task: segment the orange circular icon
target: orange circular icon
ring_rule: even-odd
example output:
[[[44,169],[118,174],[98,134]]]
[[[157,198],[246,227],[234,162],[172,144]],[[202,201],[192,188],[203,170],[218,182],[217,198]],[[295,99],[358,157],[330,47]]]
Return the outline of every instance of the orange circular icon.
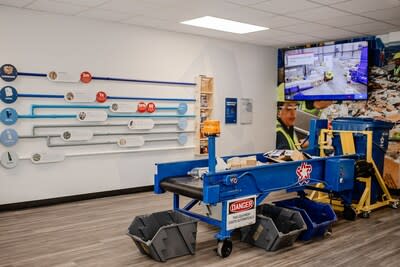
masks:
[[[104,103],[107,99],[107,94],[105,93],[106,92],[100,91],[96,94],[96,101],[100,103]]]
[[[155,103],[151,102],[147,104],[147,108],[146,109],[148,113],[152,113],[155,112],[156,108],[156,107]]]
[[[137,106],[137,111],[141,113],[144,113],[146,110],[146,103],[142,102],[139,102]]]
[[[89,83],[92,79],[92,75],[89,73],[91,72],[85,71],[81,73],[80,77],[80,81],[83,83]]]

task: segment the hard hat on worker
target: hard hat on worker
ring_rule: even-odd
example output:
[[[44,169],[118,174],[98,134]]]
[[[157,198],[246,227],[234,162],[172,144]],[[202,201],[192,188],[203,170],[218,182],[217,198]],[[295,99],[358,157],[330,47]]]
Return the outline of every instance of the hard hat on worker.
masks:
[[[394,55],[393,60],[400,59],[400,52],[398,52]]]

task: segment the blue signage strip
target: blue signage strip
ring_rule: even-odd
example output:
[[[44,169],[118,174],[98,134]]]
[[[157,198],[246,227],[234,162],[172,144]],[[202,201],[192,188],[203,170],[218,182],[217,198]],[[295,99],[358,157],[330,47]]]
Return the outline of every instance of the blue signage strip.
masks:
[[[238,102],[237,98],[226,98],[225,101],[225,123],[228,124],[236,124],[237,122],[237,102]]]

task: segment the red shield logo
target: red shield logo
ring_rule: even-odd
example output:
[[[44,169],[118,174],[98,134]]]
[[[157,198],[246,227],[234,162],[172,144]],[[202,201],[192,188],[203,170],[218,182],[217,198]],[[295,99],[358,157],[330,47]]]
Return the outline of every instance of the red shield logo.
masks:
[[[297,167],[296,172],[298,179],[299,186],[300,185],[305,185],[309,183],[310,181],[312,170],[312,165],[305,162],[302,162],[300,166]]]

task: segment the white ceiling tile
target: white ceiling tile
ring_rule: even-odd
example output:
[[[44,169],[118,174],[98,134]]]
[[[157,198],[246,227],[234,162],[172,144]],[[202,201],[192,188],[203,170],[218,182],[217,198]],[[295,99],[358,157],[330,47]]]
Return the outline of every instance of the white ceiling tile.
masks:
[[[0,0],[0,5],[10,6],[17,7],[23,7],[33,2],[33,0]]]
[[[373,11],[362,13],[361,15],[372,18],[372,19],[381,20],[399,19],[400,17],[400,6],[394,8],[384,9]]]
[[[275,40],[278,40],[283,41],[289,43],[306,43],[315,42],[321,39],[319,39],[315,37],[302,34],[295,34],[287,36],[283,37],[280,37]]]
[[[79,14],[78,16],[95,19],[110,21],[120,21],[128,19],[131,15],[125,13],[121,13],[113,11],[104,10],[98,9],[90,9]]]
[[[85,10],[87,10],[87,7],[80,6],[62,3],[46,0],[38,0],[27,6],[26,7],[26,8],[34,10],[42,11],[67,15],[74,15],[79,13]]]
[[[385,22],[386,22],[393,25],[400,26],[400,17],[399,19],[389,20],[385,20]]]
[[[154,10],[144,13],[145,16],[177,22],[179,22],[204,16],[211,16],[238,21],[240,22],[258,25],[268,27],[268,20],[276,16],[276,15],[266,12],[225,2],[217,1],[213,1],[209,2],[205,1],[198,1],[195,3],[182,4],[179,9],[175,7],[165,8]],[[183,13],[182,10],[186,10]]]
[[[54,1],[62,3],[70,4],[75,5],[77,5],[89,7],[94,7],[100,5],[104,3],[109,0],[54,0]]]
[[[157,9],[156,5],[146,1],[138,0],[111,0],[97,7],[97,8],[107,10],[130,14],[135,15],[141,15],[147,12],[151,12],[152,9]]]
[[[162,9],[159,9],[147,11],[143,12],[142,15],[156,19],[168,20],[169,21],[177,23],[187,20],[196,18],[201,17],[206,15],[203,10],[194,9],[183,12],[179,9],[175,8],[166,8]]]
[[[363,17],[355,15],[350,15],[346,16],[342,16],[334,18],[326,19],[322,19],[318,21],[318,23],[336,27],[342,27],[350,25],[355,25],[364,23],[373,22],[373,20]]]
[[[391,33],[396,31],[400,31],[400,27],[395,28],[383,30],[380,30],[372,31],[368,34],[372,35],[381,35]]]
[[[348,30],[360,33],[369,34],[371,34],[371,32],[380,31],[385,31],[389,29],[393,29],[394,27],[395,26],[386,23],[380,22],[370,22],[372,23],[367,23],[355,25],[351,25],[344,27]]]
[[[223,39],[227,40],[244,42],[249,43],[256,43],[245,35],[244,35],[225,32],[208,29],[199,28],[195,27],[190,27],[189,25],[179,24],[171,24],[171,25],[168,30],[178,32],[204,36],[209,37]]]
[[[400,1],[396,0],[352,0],[350,1],[336,4],[332,5],[332,7],[357,14],[366,12],[371,11],[388,8],[392,8],[400,5]]]
[[[287,35],[292,35],[294,34],[290,32],[275,30],[272,29],[263,31],[248,33],[245,35],[252,39],[266,39],[270,38],[273,39],[277,39],[280,37],[289,36]]]
[[[305,10],[313,8],[320,7],[321,5],[304,0],[271,0],[269,1],[268,1],[252,5],[252,7],[269,12],[280,14],[286,14],[290,12],[300,11],[301,10]]]
[[[235,3],[233,4],[246,5],[252,5],[262,2],[266,1],[264,0],[225,0],[228,2]]]
[[[278,16],[273,17],[265,20],[265,26],[269,28],[277,28],[282,27],[299,24],[303,23],[305,22],[297,19],[287,17],[282,15],[278,15]]]
[[[141,0],[146,2],[148,2],[147,3],[155,6],[156,7],[164,7],[175,6],[179,6],[184,3],[188,1],[189,0]]]
[[[321,7],[317,8],[309,9],[292,13],[292,12],[287,14],[288,16],[300,19],[307,21],[311,21],[311,22],[315,21],[319,22],[319,20],[333,18],[348,15],[350,14],[342,11],[341,11],[328,7],[324,6],[326,7]]]
[[[359,35],[359,34],[354,32],[348,31],[341,29],[333,28],[327,31],[318,31],[311,33],[310,34],[310,35],[321,38],[328,39],[336,39],[354,37]]]
[[[295,33],[312,33],[316,31],[321,31],[333,29],[330,27],[325,25],[321,25],[312,23],[303,23],[301,24],[300,24],[279,28],[280,30],[287,31]]]
[[[310,0],[308,1],[314,2],[320,4],[326,5],[330,5],[342,2],[347,2],[351,0]]]

